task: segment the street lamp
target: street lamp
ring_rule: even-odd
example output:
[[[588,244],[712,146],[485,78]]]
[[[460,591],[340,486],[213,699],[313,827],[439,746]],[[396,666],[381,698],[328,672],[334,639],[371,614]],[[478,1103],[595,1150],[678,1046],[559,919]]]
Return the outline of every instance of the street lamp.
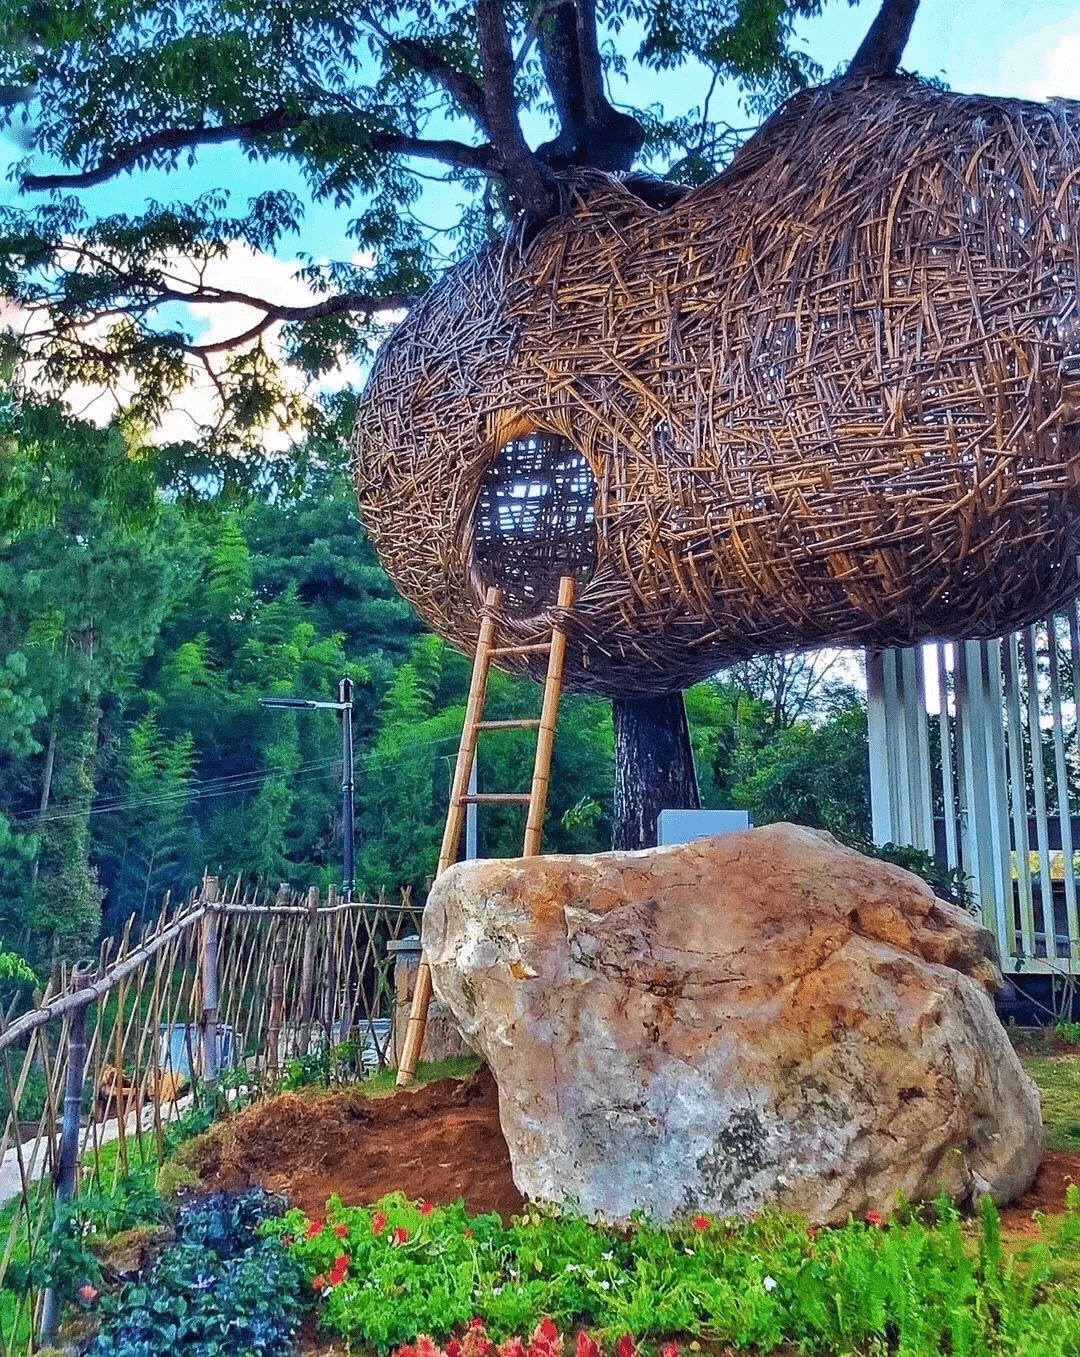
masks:
[[[342,785],[343,871],[343,898],[346,903],[352,901],[355,889],[354,846],[354,779],[352,730],[353,686],[351,678],[346,674],[339,681],[339,697],[337,701],[286,697],[265,697],[258,699],[261,706],[280,709],[326,709],[340,712],[342,717],[343,770]]]

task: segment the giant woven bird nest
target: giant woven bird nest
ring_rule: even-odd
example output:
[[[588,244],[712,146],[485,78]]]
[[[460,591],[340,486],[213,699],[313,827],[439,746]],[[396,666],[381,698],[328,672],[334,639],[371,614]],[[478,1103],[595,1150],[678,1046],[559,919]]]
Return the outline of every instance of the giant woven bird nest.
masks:
[[[417,305],[382,349],[358,414],[354,469],[363,519],[397,587],[439,633],[471,649],[487,585],[502,587],[505,633],[528,644],[546,638],[559,574],[575,572],[581,588],[569,620],[568,685],[617,697],[672,691],[752,653],[827,643],[878,646],[1001,634],[1079,593],[1080,477],[1080,359],[1070,356],[1080,258],[1080,103],[1037,104],[942,93],[909,79],[837,84],[796,96],[763,127],[719,178],[661,207],[630,185],[599,175],[581,181],[570,210],[525,243],[514,238],[455,269]]]

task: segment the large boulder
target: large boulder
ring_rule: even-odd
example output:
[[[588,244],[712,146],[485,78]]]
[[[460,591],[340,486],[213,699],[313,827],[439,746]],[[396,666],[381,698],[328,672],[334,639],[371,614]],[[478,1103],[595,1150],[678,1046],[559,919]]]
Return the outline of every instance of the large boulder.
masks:
[[[460,863],[438,880],[424,914],[423,939],[438,996],[491,1067],[499,1086],[501,1119],[519,1189],[534,1200],[573,1201],[587,1214],[618,1222],[639,1208],[661,1219],[694,1211],[751,1214],[771,1202],[825,1224],[945,1193],[962,1202],[990,1193],[1000,1204],[1024,1190],[1036,1172],[1045,1146],[1037,1089],[1023,1071],[994,1012],[991,996],[1000,980],[992,937],[967,914],[942,902],[916,876],[843,847],[828,835],[786,824],[644,852]]]

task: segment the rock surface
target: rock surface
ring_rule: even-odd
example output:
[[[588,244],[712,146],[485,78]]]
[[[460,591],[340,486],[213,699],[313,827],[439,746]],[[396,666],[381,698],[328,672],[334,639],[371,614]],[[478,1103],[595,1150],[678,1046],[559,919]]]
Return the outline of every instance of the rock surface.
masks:
[[[946,1192],[959,1201],[991,1193],[1000,1204],[1025,1189],[1035,1174],[1045,1146],[1037,1089],[1024,1073],[995,1014],[990,996],[1000,981],[992,937],[964,912],[940,902],[916,876],[844,848],[828,835],[789,825],[778,825],[646,852],[461,863],[445,874],[431,891],[422,936],[438,996],[494,1071],[517,1186],[533,1200],[574,1201],[589,1215],[618,1222],[640,1208],[663,1220],[684,1212],[753,1213],[771,1202],[825,1224]]]

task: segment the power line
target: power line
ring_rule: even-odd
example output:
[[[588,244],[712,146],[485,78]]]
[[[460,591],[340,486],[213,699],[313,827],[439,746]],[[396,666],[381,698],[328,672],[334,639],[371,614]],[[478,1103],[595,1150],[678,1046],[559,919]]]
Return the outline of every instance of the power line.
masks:
[[[191,784],[181,789],[154,797],[133,798],[91,805],[89,811],[61,809],[47,812],[39,820],[44,824],[59,819],[67,819],[86,814],[103,814],[145,806],[163,804],[173,801],[195,801],[219,794],[223,791],[241,791],[279,773],[300,773],[332,766],[338,760],[328,759],[301,764],[294,770],[286,766],[273,766]],[[38,813],[33,810],[9,816],[12,821],[21,822],[38,819]]]
[[[324,776],[326,769],[340,763],[338,757],[299,765],[294,770],[284,766],[275,766],[211,779],[155,797],[136,798],[93,805],[87,810],[60,809],[47,812],[40,818],[36,810],[7,815],[11,823],[33,822],[44,825],[82,818],[175,803],[189,804],[256,789],[276,774],[286,773],[292,783],[314,781]],[[433,740],[411,743],[410,750],[428,749],[459,742],[459,735],[449,735]],[[369,750],[358,762],[361,767],[370,767],[376,758],[375,751]]]

